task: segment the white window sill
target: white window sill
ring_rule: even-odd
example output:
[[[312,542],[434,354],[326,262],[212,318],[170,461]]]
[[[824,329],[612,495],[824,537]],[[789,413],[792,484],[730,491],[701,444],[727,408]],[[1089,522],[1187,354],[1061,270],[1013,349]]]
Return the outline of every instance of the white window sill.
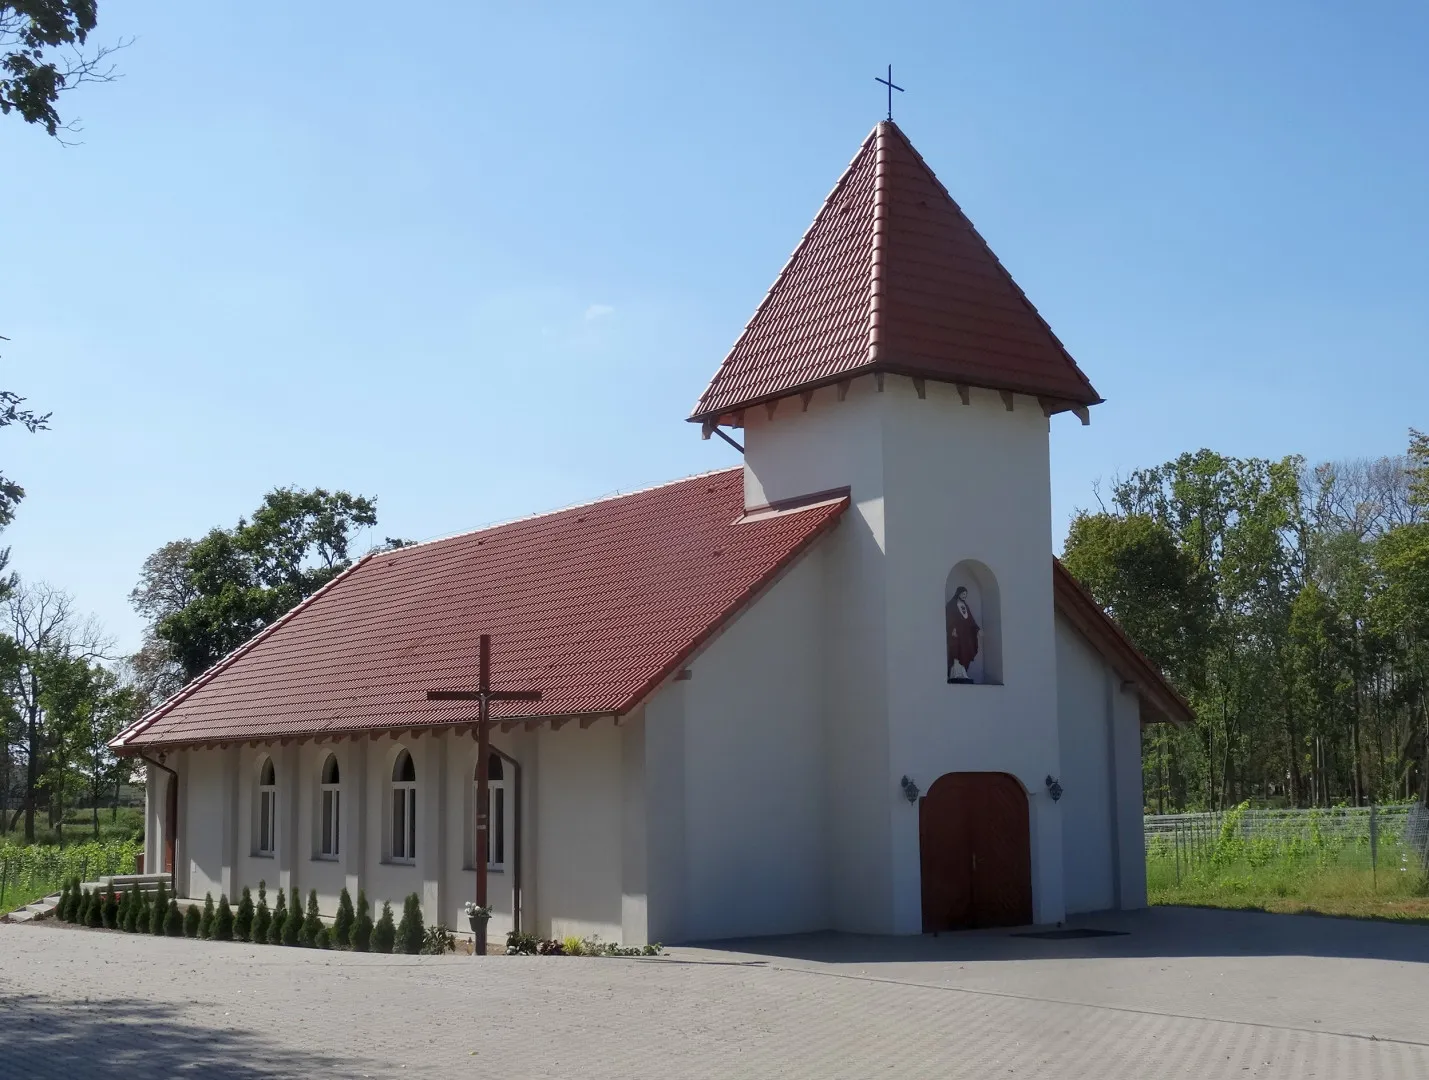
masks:
[[[403,867],[414,867],[417,861],[413,858],[409,859],[403,858],[387,857],[382,860],[382,865],[387,865]]]
[[[252,852],[250,858],[267,859],[275,859],[276,853],[274,852]]]
[[[312,862],[317,862],[336,863],[340,861],[340,854],[319,854],[312,857]]]

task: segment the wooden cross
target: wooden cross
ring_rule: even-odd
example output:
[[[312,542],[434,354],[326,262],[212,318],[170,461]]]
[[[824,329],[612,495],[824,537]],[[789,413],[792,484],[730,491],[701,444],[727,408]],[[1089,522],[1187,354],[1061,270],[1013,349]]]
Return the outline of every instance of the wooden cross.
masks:
[[[426,698],[432,701],[478,701],[477,741],[478,746],[476,817],[476,905],[487,908],[487,867],[489,852],[488,819],[489,782],[488,777],[490,703],[494,701],[539,701],[543,696],[541,690],[524,690],[502,691],[490,689],[490,656],[491,638],[488,633],[479,636],[479,662],[478,685],[476,690],[441,689],[427,691]]]
[[[888,67],[887,78],[880,78],[876,77],[876,81],[887,87],[888,105],[887,120],[892,121],[892,92],[896,90],[903,93],[905,89],[900,86],[895,85],[892,80],[891,63]]]

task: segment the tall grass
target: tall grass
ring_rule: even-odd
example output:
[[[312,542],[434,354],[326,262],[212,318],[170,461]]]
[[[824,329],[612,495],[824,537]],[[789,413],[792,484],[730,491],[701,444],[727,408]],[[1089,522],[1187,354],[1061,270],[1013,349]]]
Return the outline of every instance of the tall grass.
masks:
[[[132,839],[61,846],[49,845],[14,845],[0,842],[0,911],[9,911],[61,889],[64,881],[75,876],[86,881],[102,876],[133,873],[142,845]]]

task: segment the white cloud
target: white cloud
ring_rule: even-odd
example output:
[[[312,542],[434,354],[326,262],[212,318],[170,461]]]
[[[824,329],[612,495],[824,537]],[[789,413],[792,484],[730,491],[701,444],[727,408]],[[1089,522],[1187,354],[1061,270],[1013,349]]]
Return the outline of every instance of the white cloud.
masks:
[[[585,321],[591,321],[610,316],[614,314],[616,309],[611,305],[595,303],[590,305],[585,311],[584,316]]]

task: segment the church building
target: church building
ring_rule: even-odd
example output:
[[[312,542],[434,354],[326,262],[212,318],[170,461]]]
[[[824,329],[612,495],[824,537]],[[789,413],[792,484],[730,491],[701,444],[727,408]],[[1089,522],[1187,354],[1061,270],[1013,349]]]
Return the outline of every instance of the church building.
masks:
[[[1087,420],[1098,393],[900,129],[888,120],[870,132],[687,419],[742,448],[743,465],[427,543],[370,554],[120,735],[115,750],[147,762],[146,863],[170,872],[179,896],[234,895],[246,885],[314,890],[329,917],[344,886],[379,903],[418,893],[427,920],[461,929],[476,886],[478,744],[475,704],[426,698],[432,688],[477,686],[478,636],[491,635],[491,686],[540,692],[540,699],[491,703],[487,859],[493,939],[514,926],[544,936],[589,935],[633,945],[824,930],[888,934],[1059,922],[1074,913],[1144,906],[1141,727],[1191,720],[1186,703],[1057,561],[1051,550],[1049,424]]]

